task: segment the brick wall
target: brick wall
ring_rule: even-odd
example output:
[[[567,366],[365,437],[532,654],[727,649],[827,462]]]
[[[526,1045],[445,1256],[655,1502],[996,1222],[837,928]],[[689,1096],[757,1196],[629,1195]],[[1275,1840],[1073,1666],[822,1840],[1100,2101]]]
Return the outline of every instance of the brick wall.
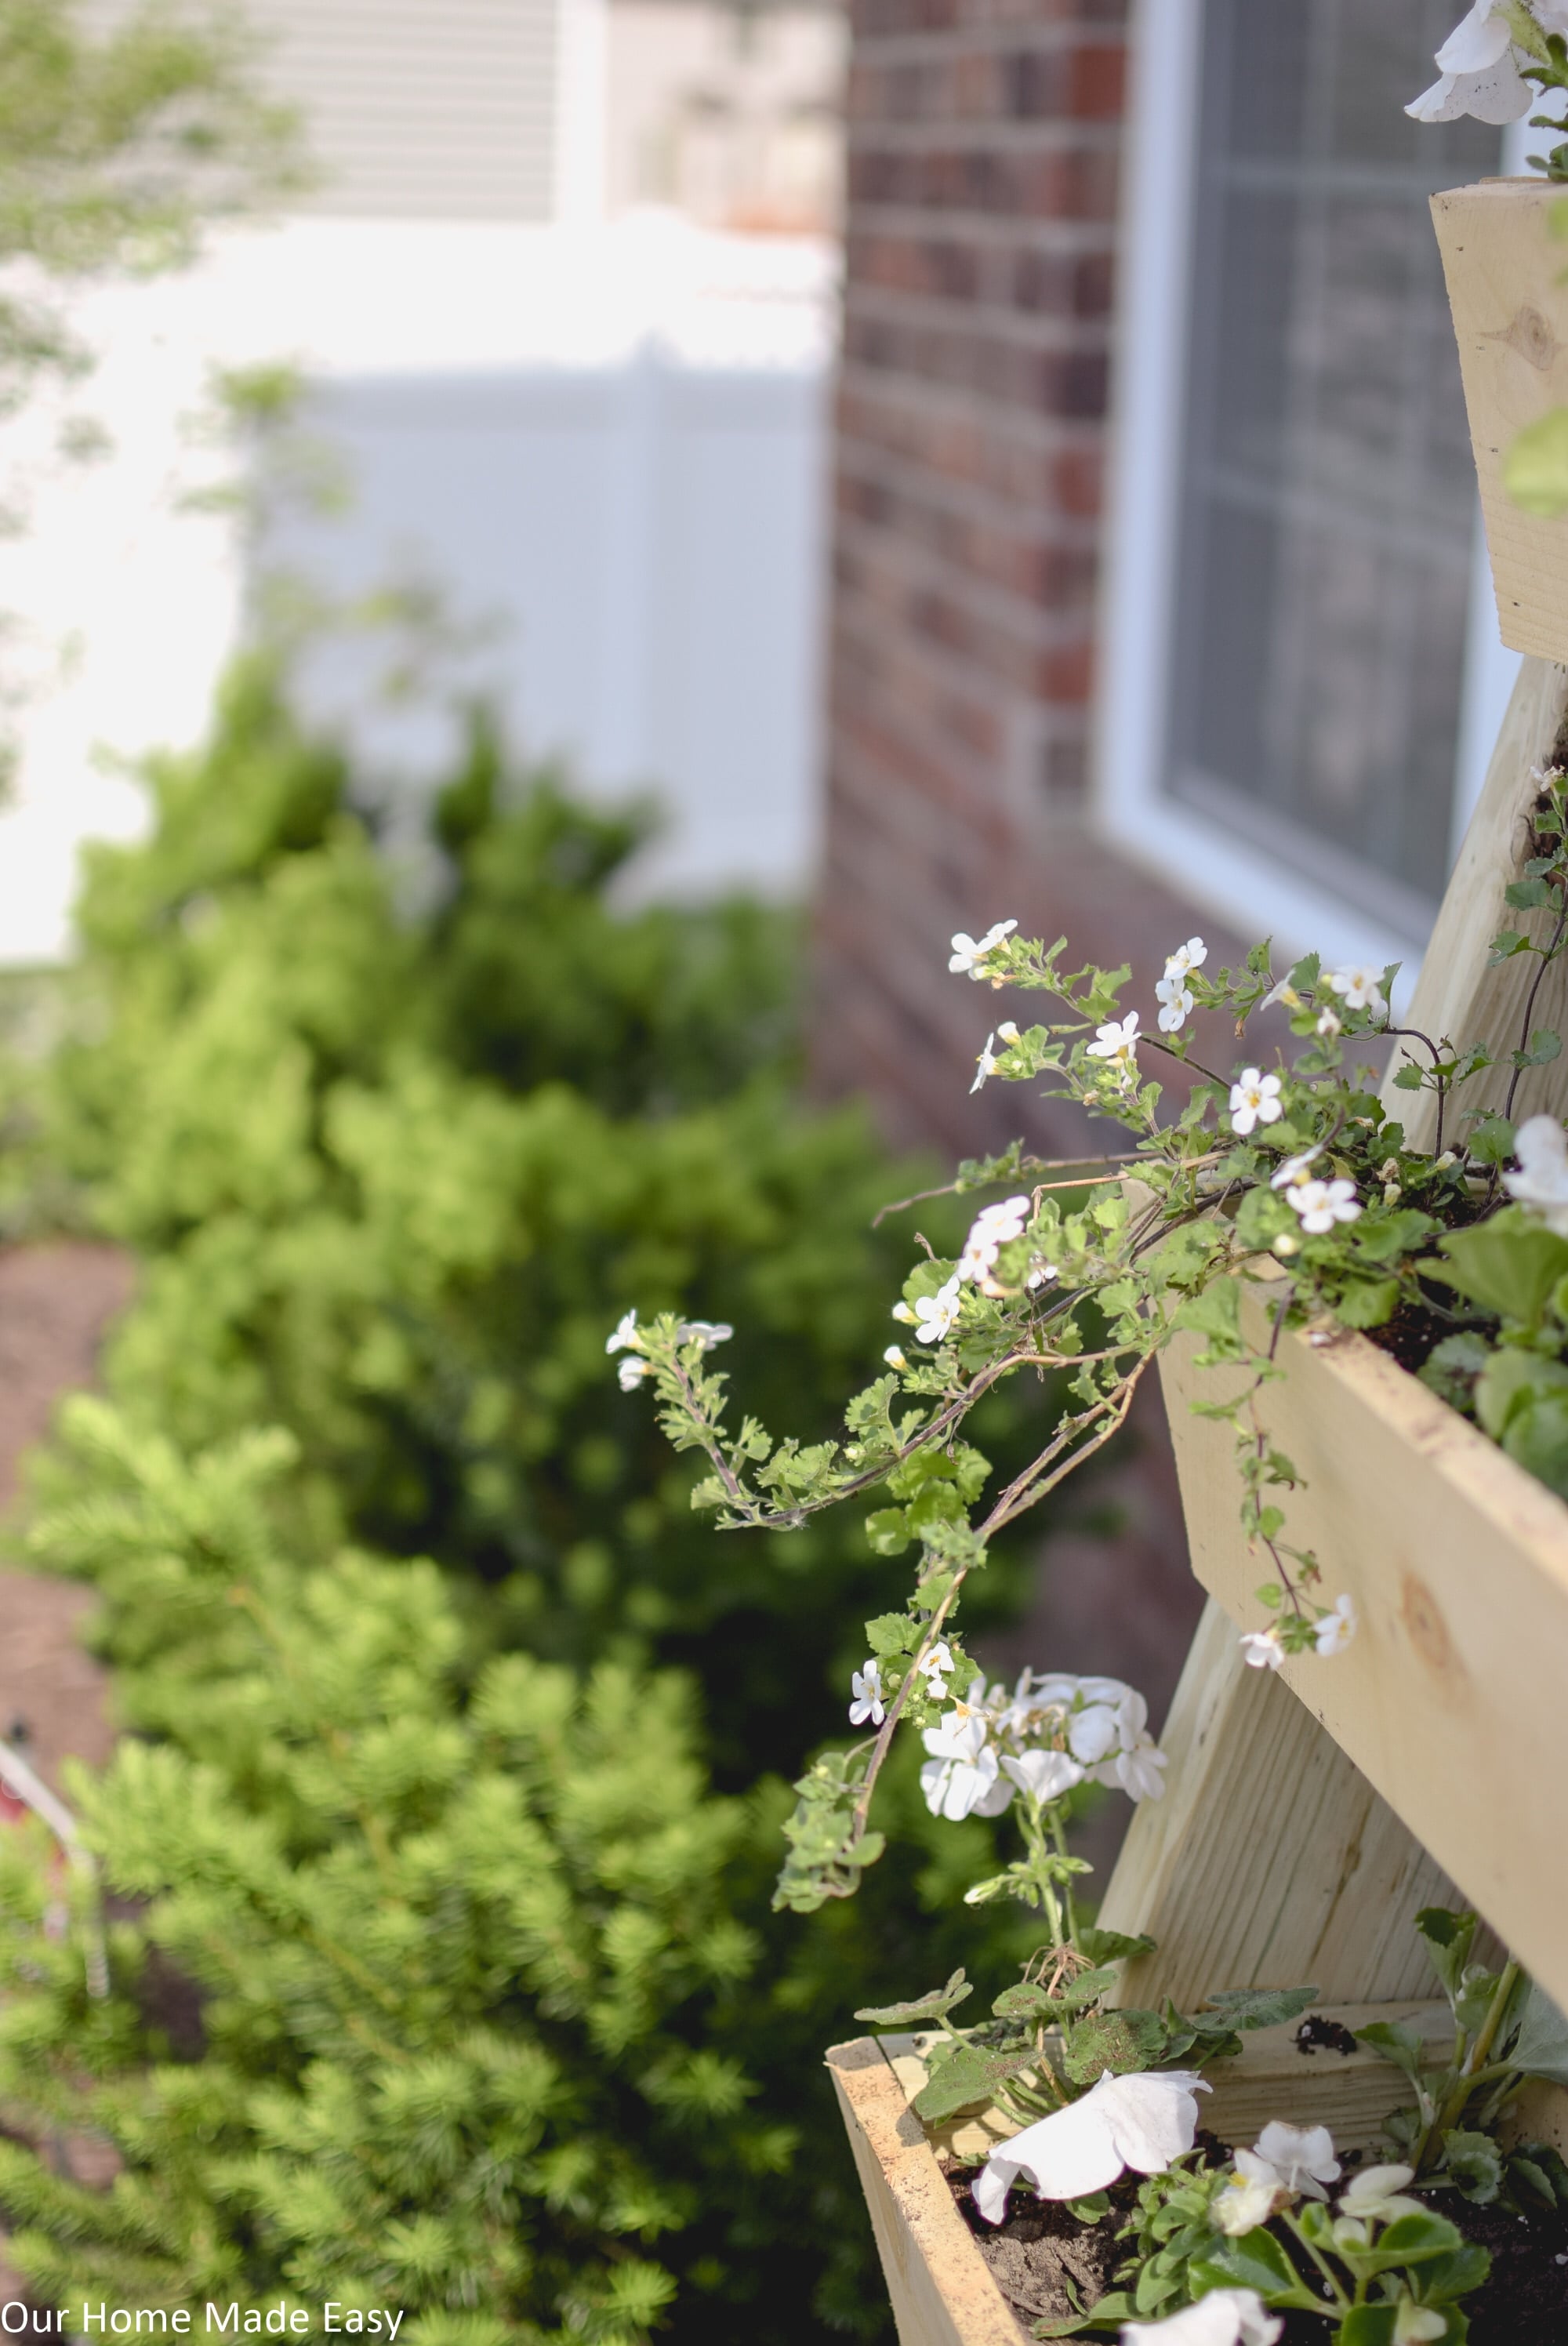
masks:
[[[891,1132],[970,1152],[1023,1130],[1037,1144],[1079,1145],[1074,1123],[999,1084],[971,1102],[967,1077],[988,1025],[1017,1006],[947,974],[948,937],[1006,916],[1150,977],[1199,917],[1099,843],[1084,822],[1115,251],[1125,0],[853,0],[844,351],[838,406],[828,833],[818,941],[817,1076],[828,1092],[869,1092]]]

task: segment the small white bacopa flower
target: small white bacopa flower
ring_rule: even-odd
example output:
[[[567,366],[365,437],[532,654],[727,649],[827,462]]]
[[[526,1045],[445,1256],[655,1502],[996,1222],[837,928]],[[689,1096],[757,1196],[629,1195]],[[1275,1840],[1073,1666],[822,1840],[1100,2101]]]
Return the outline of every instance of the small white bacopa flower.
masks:
[[[1320,1616],[1315,1628],[1316,1649],[1319,1656],[1329,1657],[1345,1649],[1355,1636],[1359,1624],[1354,1602],[1349,1594],[1341,1594],[1332,1608]]]
[[[1122,2346],[1272,2346],[1282,2335],[1283,2320],[1268,2312],[1259,2293],[1248,2289],[1218,2289],[1160,2321],[1124,2323],[1121,2333]]]
[[[1264,1076],[1257,1067],[1246,1068],[1230,1090],[1229,1109],[1232,1129],[1237,1136],[1246,1137],[1259,1124],[1267,1125],[1278,1120],[1284,1113],[1280,1098],[1281,1078],[1273,1072]]]
[[[1329,2196],[1325,2186],[1339,2179],[1341,2170],[1329,2130],[1324,2127],[1299,2128],[1279,2120],[1266,2125],[1254,2147],[1254,2156],[1273,2169],[1284,2191],[1326,2201]]]
[[[1278,1669],[1286,1658],[1286,1652],[1276,1626],[1266,1630],[1244,1633],[1239,1641],[1246,1664],[1252,1668]]]
[[[949,964],[950,973],[967,974],[978,982],[992,974],[981,965],[1018,925],[1016,919],[994,923],[978,941],[962,931],[952,937],[952,954]]]
[[[1321,1154],[1321,1145],[1318,1144],[1304,1151],[1285,1160],[1271,1177],[1270,1186],[1273,1190],[1279,1190],[1307,1180],[1312,1165]]]
[[[980,1091],[988,1077],[997,1073],[998,1062],[993,1050],[997,1037],[994,1029],[987,1037],[985,1045],[977,1056],[977,1074],[971,1086],[971,1096]]]
[[[1320,1178],[1305,1180],[1289,1186],[1285,1192],[1289,1203],[1301,1219],[1302,1232],[1311,1235],[1327,1235],[1339,1223],[1348,1223],[1359,1218],[1362,1210],[1352,1181],[1341,1178],[1326,1181]]]
[[[1184,977],[1188,973],[1200,967],[1207,960],[1207,948],[1202,938],[1193,937],[1167,956],[1165,968],[1165,978]]]
[[[610,1337],[606,1339],[605,1348],[606,1354],[612,1355],[626,1348],[640,1349],[642,1340],[636,1326],[636,1315],[635,1308],[625,1312]]]
[[[907,1358],[901,1348],[896,1343],[889,1346],[884,1350],[883,1360],[889,1366],[901,1372],[907,1371],[909,1365]]]
[[[1106,2070],[1091,2092],[996,2147],[972,2186],[976,2207],[984,2220],[995,2226],[1004,2219],[1008,2193],[1020,2175],[1029,2178],[1038,2198],[1063,2200],[1084,2198],[1109,2186],[1128,2168],[1145,2175],[1163,2171],[1193,2147],[1198,2115],[1197,2092],[1210,2090],[1196,2072],[1147,2072],[1116,2076]]]
[[[984,1284],[993,1270],[1002,1246],[1023,1235],[1033,1211],[1033,1200],[1023,1195],[983,1208],[970,1229],[960,1261],[959,1278]]]
[[[1503,1174],[1503,1182],[1515,1199],[1537,1211],[1549,1228],[1558,1235],[1568,1235],[1568,1137],[1559,1120],[1545,1114],[1532,1117],[1518,1127],[1514,1143],[1519,1169]]]
[[[1095,1041],[1086,1046],[1086,1056],[1117,1066],[1125,1077],[1135,1071],[1137,1044],[1141,1038],[1138,1034],[1138,1013],[1135,1008],[1123,1020],[1108,1022],[1097,1027]]]
[[[634,1392],[643,1380],[653,1373],[651,1363],[633,1354],[618,1362],[617,1377],[620,1389],[626,1392]]]
[[[1379,1011],[1387,1007],[1381,989],[1382,971],[1367,965],[1351,965],[1340,971],[1325,974],[1321,984],[1342,996],[1349,1008]]]
[[[712,1351],[717,1345],[732,1338],[734,1332],[733,1326],[728,1323],[715,1323],[703,1321],[681,1321],[677,1330],[677,1341],[683,1343],[699,1340],[704,1352]]]
[[[959,1317],[961,1287],[959,1273],[955,1272],[932,1296],[920,1299],[915,1307],[915,1333],[918,1341],[931,1345],[942,1341],[951,1331]]]
[[[882,1726],[885,1714],[879,1663],[874,1658],[867,1661],[862,1669],[852,1673],[851,1681],[852,1701],[849,1710],[849,1719],[851,1725],[860,1725],[869,1720],[877,1727]]]

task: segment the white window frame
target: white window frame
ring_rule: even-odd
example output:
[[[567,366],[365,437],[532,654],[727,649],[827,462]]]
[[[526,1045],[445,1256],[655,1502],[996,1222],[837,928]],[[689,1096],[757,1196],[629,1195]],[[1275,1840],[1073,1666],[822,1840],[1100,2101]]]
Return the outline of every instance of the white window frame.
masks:
[[[1095,732],[1095,825],[1124,854],[1150,868],[1247,938],[1273,934],[1282,959],[1316,948],[1336,960],[1403,961],[1402,994],[1413,981],[1425,944],[1290,867],[1286,845],[1278,858],[1161,790],[1167,750],[1193,266],[1193,191],[1200,108],[1202,0],[1135,0],[1130,36],[1133,71],[1126,124],[1109,503],[1100,626],[1101,664]],[[1520,660],[1501,643],[1478,508],[1452,806],[1451,862],[1481,787]],[[1506,133],[1504,169],[1521,170],[1528,132],[1522,123]]]

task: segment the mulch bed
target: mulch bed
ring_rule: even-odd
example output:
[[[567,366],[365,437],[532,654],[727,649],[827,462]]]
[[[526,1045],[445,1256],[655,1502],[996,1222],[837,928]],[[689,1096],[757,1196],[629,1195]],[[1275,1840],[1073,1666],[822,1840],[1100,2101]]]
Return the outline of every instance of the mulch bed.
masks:
[[[1058,2203],[1035,2200],[1025,2188],[1013,2192],[1008,2217],[999,2228],[985,2223],[974,2207],[970,2186],[974,2169],[944,2160],[942,2168],[956,2205],[1026,2337],[1033,2334],[1036,2322],[1070,2320],[1078,2307],[1090,2306],[1107,2291],[1126,2249],[1116,2238],[1135,2197],[1135,2181],[1126,2178],[1112,2190],[1113,2210],[1095,2226],[1084,2225]],[[1522,2217],[1504,2208],[1478,2207],[1436,2194],[1431,2203],[1493,2256],[1492,2274],[1482,2294],[1465,2304],[1471,2320],[1470,2346],[1568,2346],[1568,2213],[1561,2209]],[[1280,2346],[1324,2346],[1325,2326],[1307,2314],[1288,2315]]]

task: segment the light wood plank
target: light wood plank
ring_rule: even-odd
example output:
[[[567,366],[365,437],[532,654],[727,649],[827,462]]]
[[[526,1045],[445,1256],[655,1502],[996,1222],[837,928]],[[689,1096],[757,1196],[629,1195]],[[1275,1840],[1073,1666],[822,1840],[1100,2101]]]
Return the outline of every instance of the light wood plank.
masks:
[[[1245,1667],[1233,1621],[1213,1598],[1206,1607],[1161,1739],[1169,1759],[1166,1797],[1137,1808],[1100,1912],[1105,1927],[1154,1935],[1157,1952],[1126,1967],[1119,2000],[1151,2006],[1166,1995],[1185,2008],[1224,1986],[1314,1984],[1329,2003],[1396,2000],[1429,1994],[1432,1978],[1412,1918],[1422,1905],[1457,1902],[1452,1884],[1308,1709],[1276,1676]],[[1230,1491],[1186,1488],[1192,1448],[1174,1417],[1186,1407],[1173,1396],[1173,1423],[1187,1513],[1229,1496],[1233,1519],[1239,1493],[1226,1449]]]
[[[1568,1846],[1562,1821],[1568,1745],[1568,1507],[1364,1339],[1347,1335],[1322,1348],[1287,1335],[1279,1351],[1287,1378],[1265,1389],[1259,1414],[1305,1480],[1288,1498],[1288,1537],[1319,1554],[1329,1597],[1349,1589],[1361,1615],[1360,1634],[1343,1655],[1288,1661],[1275,1685],[1255,1693],[1234,1670],[1217,1677],[1214,1721],[1205,1729],[1199,1704],[1173,1760],[1171,1843],[1135,1861],[1166,1900],[1147,1915],[1156,1934],[1189,1861],[1211,1868],[1210,1895],[1225,1898],[1224,1823],[1203,1824],[1204,1801],[1225,1802],[1234,1822],[1237,1876],[1248,1880],[1247,1844],[1259,1882],[1289,1900],[1294,1871],[1315,1866],[1317,1848],[1359,1848],[1323,1808],[1315,1774],[1301,1780],[1298,1830],[1289,1829],[1293,1798],[1263,1755],[1249,1777],[1246,1757],[1250,1710],[1290,1690],[1551,1994],[1568,2004]],[[1229,1372],[1196,1370],[1192,1340],[1177,1338],[1162,1363],[1195,1573],[1236,1625],[1260,1619],[1252,1590],[1263,1574],[1240,1533],[1230,1428],[1190,1414],[1188,1399],[1217,1399]],[[1386,1906],[1422,1902],[1414,1873],[1366,1882],[1361,1894]],[[1292,1973],[1307,1941],[1275,1930],[1268,1941],[1270,1976]],[[1135,1928],[1130,1871],[1106,1911]],[[1257,1800],[1289,1836],[1266,1843],[1252,1822]],[[1373,1933],[1398,1961],[1382,1918]]]

